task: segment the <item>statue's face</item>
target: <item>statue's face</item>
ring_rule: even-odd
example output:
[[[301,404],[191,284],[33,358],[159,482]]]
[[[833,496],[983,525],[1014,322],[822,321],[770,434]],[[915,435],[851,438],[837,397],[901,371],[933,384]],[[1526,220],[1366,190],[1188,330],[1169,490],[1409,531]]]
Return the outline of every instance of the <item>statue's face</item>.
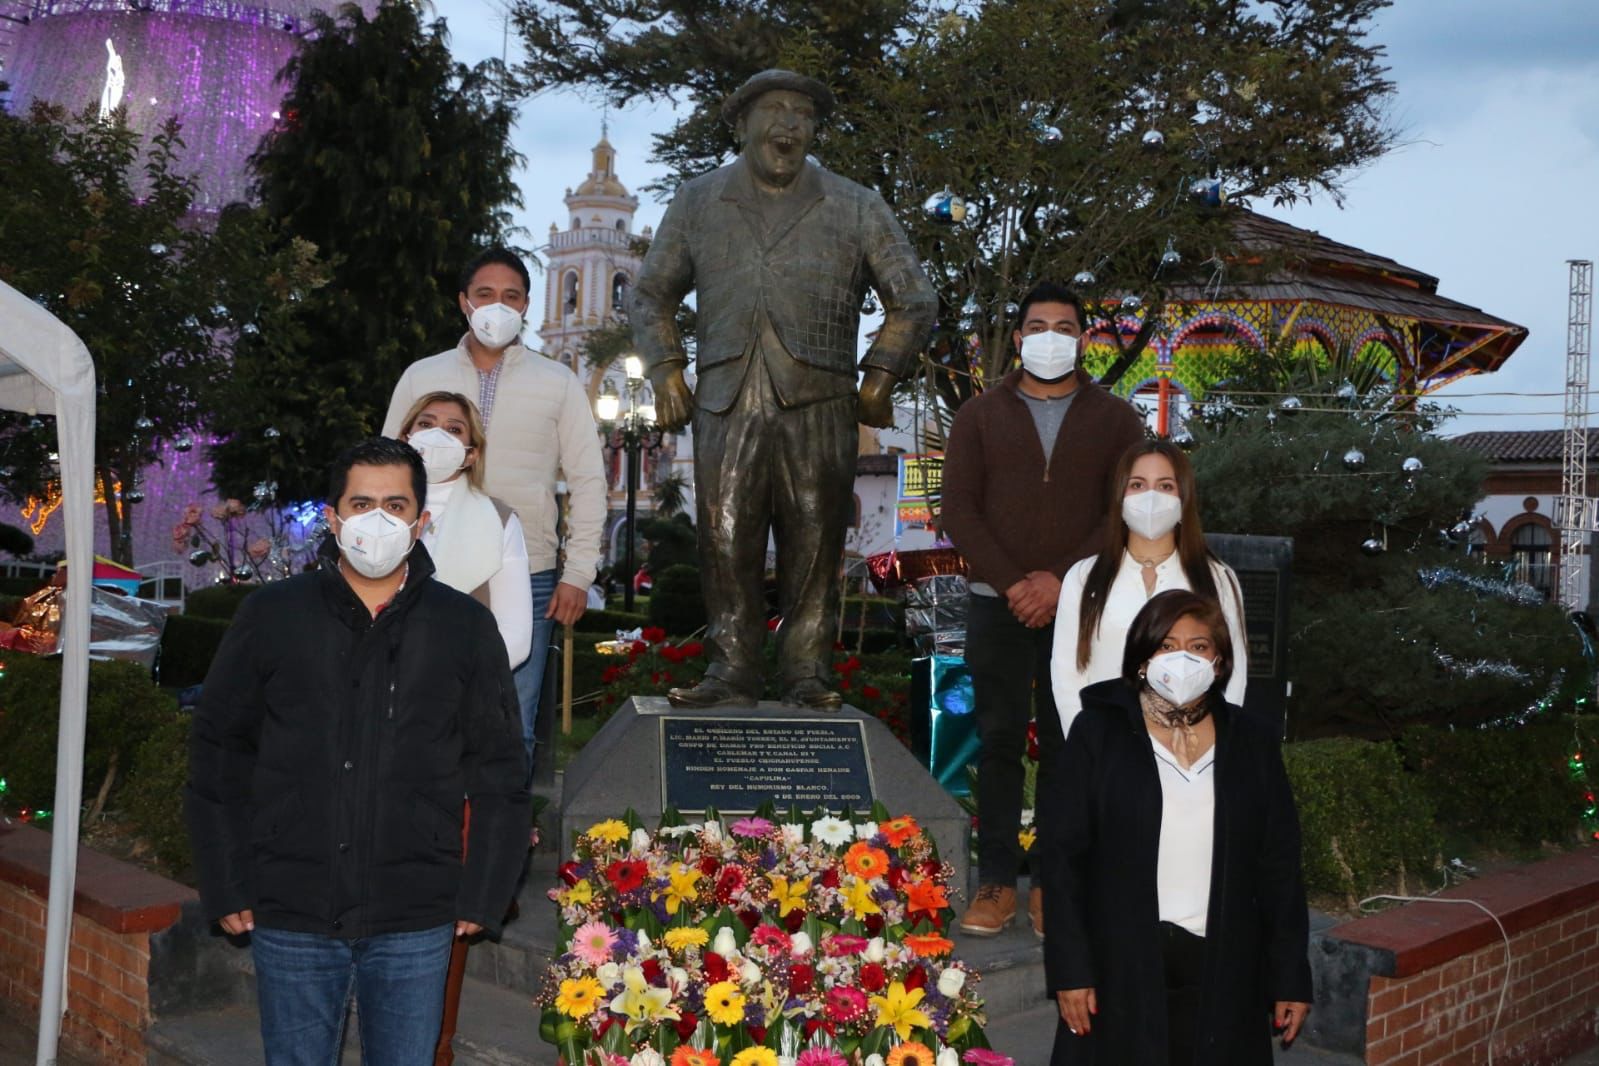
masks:
[[[754,100],[739,119],[737,130],[742,146],[743,155],[754,169],[756,179],[766,185],[782,187],[791,183],[804,165],[806,155],[814,139],[817,123],[816,106],[810,96],[794,90],[779,89],[765,92]]]

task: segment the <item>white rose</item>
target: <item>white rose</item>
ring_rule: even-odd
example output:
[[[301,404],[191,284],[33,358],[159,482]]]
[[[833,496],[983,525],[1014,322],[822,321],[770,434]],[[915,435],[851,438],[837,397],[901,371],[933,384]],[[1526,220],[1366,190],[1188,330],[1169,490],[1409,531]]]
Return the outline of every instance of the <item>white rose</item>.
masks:
[[[706,842],[714,844],[721,842],[723,834],[720,822],[714,821],[707,821],[703,826],[702,831]]]
[[[740,978],[746,986],[755,987],[759,985],[762,974],[759,966],[752,961],[746,961],[740,969]]]
[[[882,937],[873,937],[868,942],[864,952],[864,958],[871,963],[883,963],[885,956],[885,944]]]
[[[651,1048],[646,1048],[633,1055],[629,1062],[629,1066],[666,1066],[665,1060],[659,1052]],[[936,1066],[944,1066],[941,1058]]]
[[[1031,826],[1034,824],[1035,814],[1034,809],[1030,808],[1025,808],[1021,813],[1021,824],[1024,826]]]
[[[607,989],[615,987],[620,983],[622,977],[621,966],[614,962],[606,962],[598,967],[595,974],[596,979]]]
[[[717,931],[712,942],[711,950],[725,958],[737,952],[737,941],[732,929],[726,926],[721,926]]]
[[[935,1062],[935,1066],[959,1066],[960,1062],[958,1052],[952,1048],[946,1047],[938,1051]]]
[[[791,950],[794,957],[799,958],[810,954],[813,950],[814,946],[809,935],[802,930],[791,936]]]
[[[885,1060],[882,1055],[874,1053],[867,1056],[865,1060],[864,1066],[886,1066]]]
[[[647,851],[650,846],[651,840],[650,833],[641,826],[633,830],[630,840],[630,849],[633,854],[639,854]]]
[[[854,828],[855,837],[859,840],[868,840],[877,835],[879,828],[877,822],[866,822],[864,823],[858,823]]]
[[[944,969],[939,978],[937,984],[938,992],[947,998],[953,998],[960,994],[966,980],[966,972],[960,968],[951,966]]]
[[[641,958],[653,949],[653,944],[645,931],[639,930],[636,935],[637,948],[635,955]]]

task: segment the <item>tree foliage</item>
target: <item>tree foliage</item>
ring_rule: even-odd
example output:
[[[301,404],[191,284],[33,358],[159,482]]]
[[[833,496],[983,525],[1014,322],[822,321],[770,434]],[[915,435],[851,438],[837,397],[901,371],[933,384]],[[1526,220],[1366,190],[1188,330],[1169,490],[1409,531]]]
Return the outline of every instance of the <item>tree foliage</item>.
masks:
[[[933,380],[952,407],[973,392],[972,372],[990,381],[1010,364],[1008,307],[1035,279],[1093,273],[1090,299],[1137,293],[1154,309],[1184,271],[1161,259],[1169,249],[1191,267],[1228,252],[1231,235],[1223,214],[1206,208],[1189,192],[1195,181],[1216,177],[1234,199],[1285,201],[1338,193],[1340,176],[1380,155],[1393,141],[1383,111],[1392,88],[1364,29],[1388,0],[1303,0],[1254,4],[1232,0],[1002,0],[981,4],[931,0],[718,0],[520,0],[515,17],[529,56],[518,73],[532,91],[565,84],[590,89],[620,108],[637,99],[693,103],[693,109],[656,139],[656,157],[671,170],[659,192],[727,160],[735,147],[719,105],[745,78],[769,66],[784,66],[821,78],[837,93],[840,106],[819,137],[816,153],[827,167],[880,191],[904,223],[940,294],[939,332],[932,347]],[[940,222],[923,209],[926,199],[944,190],[965,200],[964,222]],[[1155,151],[1143,143],[1150,130],[1164,138]]]
[[[509,209],[521,202],[512,175],[520,158],[508,141],[513,116],[504,96],[501,69],[494,61],[469,68],[452,60],[443,20],[424,25],[413,5],[383,4],[370,20],[355,6],[345,6],[336,17],[315,15],[316,33],[282,74],[292,84],[281,106],[282,119],[253,158],[262,209],[278,223],[277,245],[306,241],[331,263],[330,284],[300,296],[292,318],[262,319],[240,342],[229,390],[218,410],[217,427],[229,437],[215,452],[219,488],[245,498],[262,479],[278,482],[280,498],[305,499],[320,495],[322,467],[341,447],[379,431],[393,386],[408,363],[452,346],[466,329],[456,306],[459,270],[477,251],[510,235]]]
[[[1526,606],[1501,567],[1466,553],[1470,510],[1481,497],[1484,460],[1435,433],[1438,410],[1396,411],[1384,387],[1338,392],[1337,377],[1300,375],[1213,397],[1191,426],[1198,490],[1207,531],[1292,537],[1294,553],[1288,651],[1293,693],[1288,720],[1296,737],[1342,734],[1397,737],[1405,727],[1418,724],[1465,726],[1523,718],[1562,703],[1587,676],[1580,638],[1558,605]],[[1438,581],[1439,569],[1472,581]],[[1414,458],[1422,468],[1407,473],[1405,463]]]
[[[274,314],[281,295],[269,279],[278,278],[283,288],[310,287],[317,281],[313,256],[275,253],[241,254],[261,227],[259,215],[238,212],[224,240],[190,214],[196,181],[176,169],[182,131],[172,119],[146,145],[119,112],[103,123],[94,108],[75,115],[38,103],[23,117],[0,111],[0,158],[6,159],[5,180],[0,182],[0,279],[34,299],[75,332],[92,355],[99,387],[94,458],[96,478],[104,497],[114,556],[130,565],[132,527],[140,470],[156,461],[160,445],[199,432],[217,381],[225,377],[230,339],[240,325],[230,294],[249,292],[252,306]],[[14,499],[49,493],[55,480],[55,431],[49,420],[25,413],[0,415],[0,491]]]

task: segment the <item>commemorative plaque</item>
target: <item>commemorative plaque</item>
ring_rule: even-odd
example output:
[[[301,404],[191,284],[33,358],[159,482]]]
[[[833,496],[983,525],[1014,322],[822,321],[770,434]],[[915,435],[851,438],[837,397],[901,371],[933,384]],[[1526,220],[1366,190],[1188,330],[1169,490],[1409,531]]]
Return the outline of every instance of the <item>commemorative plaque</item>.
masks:
[[[823,806],[834,811],[847,807],[860,811],[870,807],[875,793],[863,722],[857,719],[821,719],[814,715],[789,718],[747,718],[664,715],[659,718],[662,806],[688,813],[713,808],[722,813],[749,813],[768,801],[781,809],[793,805],[807,811]]]

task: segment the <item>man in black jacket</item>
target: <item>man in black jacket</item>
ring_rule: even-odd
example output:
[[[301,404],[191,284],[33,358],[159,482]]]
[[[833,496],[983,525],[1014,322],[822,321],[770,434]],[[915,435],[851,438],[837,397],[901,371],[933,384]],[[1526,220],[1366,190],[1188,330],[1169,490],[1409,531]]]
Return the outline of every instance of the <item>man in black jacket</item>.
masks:
[[[267,1063],[322,1063],[336,1060],[351,985],[357,995],[364,1061],[377,1065],[432,1062],[452,936],[499,930],[526,852],[530,812],[516,698],[503,643],[486,607],[432,579],[433,565],[417,537],[424,526],[425,470],[417,453],[397,440],[372,439],[351,447],[332,465],[326,513],[331,528],[319,570],[268,585],[244,601],[208,673],[193,725],[186,808],[203,906],[228,934],[251,933]],[[463,843],[463,798],[471,800],[470,833]]]

